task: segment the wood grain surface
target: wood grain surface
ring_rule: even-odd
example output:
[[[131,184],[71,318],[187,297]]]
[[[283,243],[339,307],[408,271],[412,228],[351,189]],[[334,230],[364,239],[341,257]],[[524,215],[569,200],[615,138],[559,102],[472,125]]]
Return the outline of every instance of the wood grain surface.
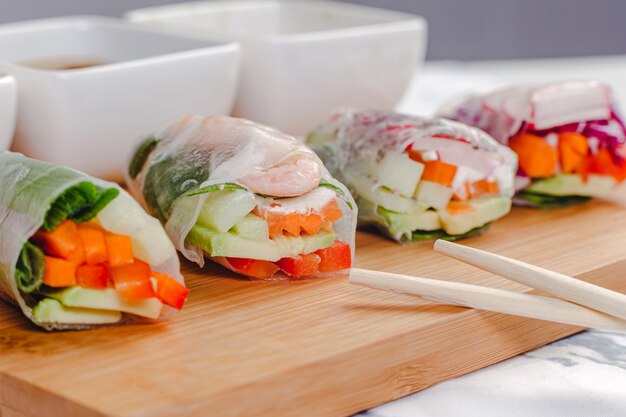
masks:
[[[410,297],[348,285],[346,277],[283,283],[246,282],[211,262],[202,270],[186,263],[184,267],[191,293],[187,308],[168,321],[149,325],[134,325],[78,332],[44,333],[28,323],[11,307],[0,304],[0,416],[40,417],[83,416],[345,416],[417,391],[444,380],[468,373],[576,332],[580,328],[438,304]],[[622,291],[626,290],[626,212],[623,207],[605,202],[547,212],[518,209],[494,225],[486,234],[462,243],[519,259]],[[465,282],[525,292],[535,291],[435,253],[430,241],[411,246],[399,246],[367,230],[358,234],[357,263],[359,267]]]

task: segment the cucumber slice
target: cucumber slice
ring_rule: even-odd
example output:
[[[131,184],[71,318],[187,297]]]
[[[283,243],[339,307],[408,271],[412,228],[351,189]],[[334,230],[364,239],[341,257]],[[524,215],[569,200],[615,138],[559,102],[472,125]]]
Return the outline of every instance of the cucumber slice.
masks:
[[[264,241],[248,240],[229,232],[223,233],[201,226],[195,225],[187,236],[187,241],[203,250],[212,256],[244,258],[273,261],[277,261],[282,258],[306,254],[332,245],[335,239],[335,234],[328,232],[320,233],[314,236],[288,237],[282,236]]]
[[[378,214],[384,217],[392,233],[405,232],[408,234],[415,230],[428,231],[438,230],[442,227],[438,213],[436,211],[430,210],[414,213],[396,213],[378,206]]]
[[[74,286],[65,289],[57,290],[50,290],[40,291],[44,295],[60,302],[66,307],[75,307],[125,312],[153,319],[157,319],[160,315],[163,304],[156,298],[151,298],[143,300],[131,301],[124,300],[115,289],[111,288],[103,289],[93,289],[83,288],[79,286]]]
[[[162,264],[175,256],[176,250],[158,220],[147,215],[137,203],[121,194],[101,210],[96,217],[101,226],[107,231],[130,236],[134,253],[137,258],[153,266]]]
[[[417,200],[429,207],[438,209],[445,208],[453,194],[453,189],[430,181],[422,180],[417,187],[416,196]]]
[[[253,214],[249,214],[232,228],[232,232],[242,238],[250,240],[261,241],[265,241],[269,239],[269,227],[268,222]]]
[[[199,225],[211,228],[221,232],[227,232],[253,210],[256,206],[256,202],[253,194],[247,191],[239,190],[223,190],[209,193],[198,218],[197,223]]]
[[[370,201],[389,210],[400,213],[404,212],[406,213],[426,210],[427,206],[411,198],[407,198],[382,187],[381,187],[369,178],[354,172],[346,173],[347,179],[351,186],[357,194]]]
[[[580,175],[568,174],[561,174],[553,177],[535,181],[523,191],[555,196],[571,196],[594,197],[600,197],[609,194],[617,184],[616,180],[610,176],[590,175],[585,182]]]
[[[121,318],[121,313],[118,311],[102,310],[86,308],[78,308],[66,307],[58,301],[50,298],[44,298],[34,307],[32,311],[35,321],[39,323],[81,324],[109,324],[118,322]]]
[[[424,169],[424,165],[409,158],[407,154],[401,154],[394,152],[387,152],[379,163],[373,167],[374,171],[370,173],[372,178],[375,178],[378,183],[405,196],[413,197],[415,191]]]
[[[511,208],[511,199],[507,197],[492,197],[470,200],[469,201],[474,210],[458,214],[452,214],[446,209],[442,209],[438,210],[444,230],[448,235],[460,235],[480,227],[501,217],[508,213]]]

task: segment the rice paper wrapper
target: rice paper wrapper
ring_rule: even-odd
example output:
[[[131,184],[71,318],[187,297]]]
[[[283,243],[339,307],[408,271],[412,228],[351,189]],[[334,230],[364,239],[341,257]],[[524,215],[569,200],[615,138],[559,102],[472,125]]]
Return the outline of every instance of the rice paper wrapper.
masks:
[[[79,329],[97,327],[97,325],[41,323],[35,322],[31,309],[16,284],[15,275],[17,261],[24,244],[43,224],[48,210],[54,201],[67,189],[82,182],[88,182],[104,188],[117,188],[120,192],[116,199],[125,199],[143,213],[146,217],[150,218],[132,198],[132,197],[116,184],[103,181],[66,167],[29,159],[20,154],[5,151],[0,154],[0,292],[5,299],[18,305],[27,318],[48,330]],[[172,250],[172,257],[154,269],[166,273],[182,282],[177,254]]]
[[[321,158],[331,173],[351,189],[351,181],[346,176],[346,171],[351,167],[366,161],[380,161],[387,152],[404,153],[408,148],[428,152],[435,152],[442,161],[461,167],[457,172],[452,185],[455,191],[463,187],[466,181],[476,178],[492,177],[497,181],[499,188],[499,195],[511,198],[514,192],[514,179],[517,166],[517,156],[509,149],[501,145],[483,131],[457,122],[441,118],[425,118],[392,112],[378,111],[364,111],[353,109],[338,109],[327,120],[308,134],[306,142]],[[401,236],[392,233],[377,213],[377,205],[357,198],[359,206],[359,224],[373,224],[393,239],[401,242]],[[359,195],[354,189],[353,195]]]
[[[515,85],[482,95],[472,95],[455,99],[443,106],[438,113],[440,117],[444,117],[477,127],[488,133],[502,144],[508,144],[510,138],[520,132],[528,130],[542,136],[548,133],[575,132],[604,141],[606,146],[614,146],[626,142],[626,129],[616,110],[610,87],[600,82],[592,80],[585,80],[533,85]]]
[[[607,150],[613,162],[623,171],[626,164],[626,126],[618,113],[610,86],[594,80],[582,80],[530,85],[516,85],[500,89],[484,95],[472,95],[453,100],[443,106],[438,112],[440,116],[478,127],[493,136],[500,143],[508,145],[512,137],[525,133],[541,137],[560,152],[558,135],[565,133],[576,133],[585,137],[589,148],[588,155],[596,155],[601,150]],[[597,194],[591,193],[586,197],[568,196],[571,200],[557,196],[546,201],[544,196],[538,201],[528,200],[528,196],[516,195],[515,203],[523,206],[547,208],[560,207],[577,204]],[[516,178],[516,190],[521,191],[530,186],[536,176],[531,179],[521,165]],[[555,174],[563,173],[562,166],[558,164]],[[610,171],[614,167],[604,166],[601,170]],[[571,169],[565,173],[571,174]]]
[[[202,190],[233,186],[245,188],[252,192],[242,181],[246,178],[260,174],[291,161],[305,160],[312,161],[321,174],[320,184],[335,189],[343,216],[333,225],[338,239],[350,244],[353,258],[357,210],[354,200],[344,185],[332,177],[316,154],[295,138],[270,127],[243,119],[220,116],[187,116],[141,142],[131,157],[127,174],[127,182],[133,195],[140,200],[146,209],[161,220],[176,248],[189,260],[203,267],[205,253],[199,248],[185,241],[186,237],[197,221],[207,196]],[[285,178],[285,185],[298,182],[298,178]],[[215,259],[223,265],[229,267],[222,259]]]

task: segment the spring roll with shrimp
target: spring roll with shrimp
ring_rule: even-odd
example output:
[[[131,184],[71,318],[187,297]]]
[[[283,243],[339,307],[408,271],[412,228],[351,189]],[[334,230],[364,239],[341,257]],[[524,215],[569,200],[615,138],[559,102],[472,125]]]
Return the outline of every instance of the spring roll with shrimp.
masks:
[[[610,88],[606,85],[593,81],[579,81],[539,85],[524,85],[505,88],[483,96],[473,96],[456,103],[447,105],[441,112],[442,116],[479,127],[489,133],[497,140],[513,149],[519,157],[519,166],[516,179],[516,195],[514,200],[517,204],[541,208],[560,207],[587,201],[594,197],[605,196],[626,178],[626,127],[616,112]]]
[[[48,330],[59,329],[79,329],[120,322],[124,316],[157,319],[167,311],[166,305],[180,310],[188,294],[180,272],[177,254],[159,222],[145,213],[137,203],[117,185],[99,180],[68,168],[26,158],[19,153],[0,152],[0,291],[6,299],[18,305],[27,318]]]
[[[188,259],[202,266],[205,256],[235,272],[253,279],[293,279],[316,276],[325,273],[333,274],[348,269],[352,262],[356,221],[356,206],[346,188],[329,174],[315,153],[292,137],[266,126],[238,118],[188,116],[141,142],[133,154],[129,167],[127,181],[134,196],[142,202],[148,211],[160,219],[177,249]]]
[[[308,135],[307,142],[318,154],[331,172],[347,186],[355,197],[359,210],[359,223],[365,225],[373,224],[394,240],[405,243],[438,238],[453,240],[475,235],[486,229],[489,224],[508,213],[510,209],[516,163],[515,155],[507,148],[498,144],[484,132],[458,123],[441,119],[427,119],[389,112],[344,109],[336,112]]]

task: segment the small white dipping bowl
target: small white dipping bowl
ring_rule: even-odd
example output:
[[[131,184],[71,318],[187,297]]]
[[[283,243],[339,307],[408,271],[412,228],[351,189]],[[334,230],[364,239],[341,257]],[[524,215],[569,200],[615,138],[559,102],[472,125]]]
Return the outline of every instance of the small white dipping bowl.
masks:
[[[327,117],[331,109],[341,106],[364,108],[392,109],[402,97],[416,69],[423,62],[426,46],[427,22],[419,16],[386,10],[336,2],[281,0],[275,1],[216,1],[191,3],[135,10],[127,13],[126,18],[132,21],[202,38],[239,41],[242,46],[242,72],[234,114],[274,126],[293,134],[302,134]]]
[[[235,97],[239,63],[239,46],[233,43],[216,43],[174,35],[136,26],[122,20],[96,17],[72,17],[22,22],[0,26],[0,70],[16,76],[18,91],[18,113],[14,149],[30,157],[66,165],[109,180],[121,181],[131,148],[138,138],[171,123],[185,114],[230,114]],[[58,69],[64,66],[100,64],[76,69]]]
[[[17,104],[16,99],[17,95],[15,78],[7,74],[0,73],[0,152],[9,149],[13,138],[15,126]]]

